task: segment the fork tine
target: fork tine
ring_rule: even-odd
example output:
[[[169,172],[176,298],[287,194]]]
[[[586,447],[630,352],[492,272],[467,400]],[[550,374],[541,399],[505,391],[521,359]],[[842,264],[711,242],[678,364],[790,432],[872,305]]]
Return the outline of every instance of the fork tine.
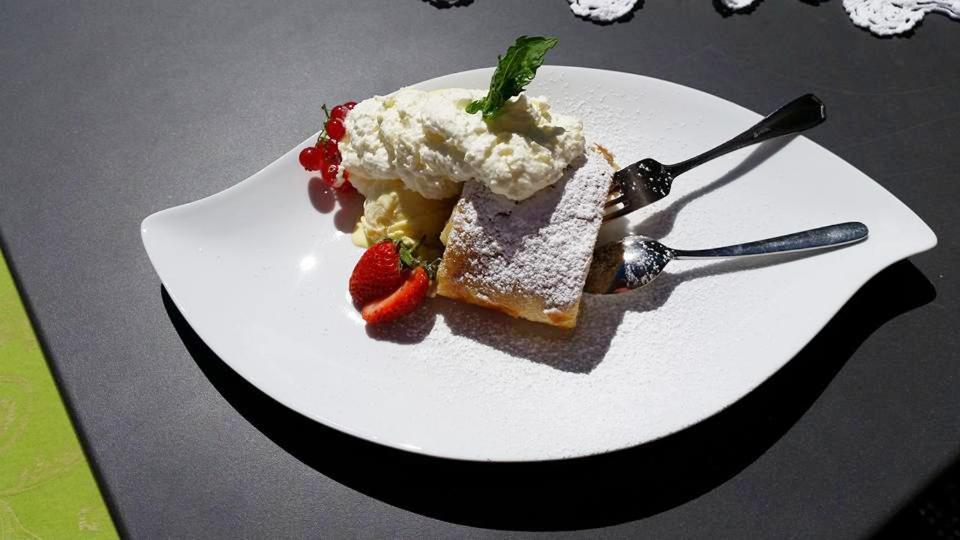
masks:
[[[633,208],[629,205],[628,205],[616,210],[608,213],[604,215],[603,220],[605,222],[618,218],[627,214],[633,211]]]
[[[604,208],[608,208],[615,205],[625,201],[626,200],[626,196],[622,194],[617,197],[609,200],[605,203]]]

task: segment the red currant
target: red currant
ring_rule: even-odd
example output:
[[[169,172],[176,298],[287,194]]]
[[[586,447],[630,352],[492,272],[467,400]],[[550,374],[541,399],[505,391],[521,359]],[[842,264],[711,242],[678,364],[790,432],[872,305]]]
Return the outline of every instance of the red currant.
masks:
[[[322,171],[321,176],[324,183],[331,187],[334,187],[337,181],[337,174],[339,169],[338,165],[328,164]]]
[[[348,110],[344,105],[340,105],[333,107],[330,113],[330,118],[334,118],[342,120],[346,117]]]
[[[323,156],[321,150],[315,146],[304,148],[299,155],[299,163],[308,171],[320,170],[324,164]]]
[[[341,106],[345,107],[347,110],[351,110],[355,107],[357,103],[353,101],[348,101]]]
[[[328,164],[334,164],[339,165],[341,162],[341,155],[336,142],[329,139],[322,143],[321,147],[325,159]]]
[[[326,122],[325,129],[329,138],[335,141],[340,141],[345,134],[346,130],[343,121],[337,118],[331,118]]]

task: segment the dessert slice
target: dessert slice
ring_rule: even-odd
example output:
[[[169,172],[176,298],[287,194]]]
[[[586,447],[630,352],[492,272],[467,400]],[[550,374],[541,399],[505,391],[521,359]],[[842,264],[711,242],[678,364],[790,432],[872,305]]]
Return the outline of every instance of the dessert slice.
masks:
[[[440,295],[500,310],[512,316],[569,328],[575,326],[584,285],[602,219],[602,207],[608,196],[614,170],[606,150],[597,145],[572,162],[560,180],[521,201],[514,201],[492,192],[484,185],[475,181],[467,182],[451,216],[445,252],[437,274],[437,291]]]

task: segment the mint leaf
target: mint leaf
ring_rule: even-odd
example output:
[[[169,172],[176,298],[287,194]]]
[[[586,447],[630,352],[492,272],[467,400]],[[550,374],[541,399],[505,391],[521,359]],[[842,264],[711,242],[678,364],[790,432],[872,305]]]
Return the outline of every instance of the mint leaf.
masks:
[[[498,64],[491,80],[488,92],[484,98],[471,102],[465,110],[469,113],[482,112],[482,116],[486,119],[495,116],[509,99],[520,94],[524,88],[534,79],[537,69],[542,65],[546,52],[559,43],[557,38],[537,36],[520,36],[502,57],[498,57]]]

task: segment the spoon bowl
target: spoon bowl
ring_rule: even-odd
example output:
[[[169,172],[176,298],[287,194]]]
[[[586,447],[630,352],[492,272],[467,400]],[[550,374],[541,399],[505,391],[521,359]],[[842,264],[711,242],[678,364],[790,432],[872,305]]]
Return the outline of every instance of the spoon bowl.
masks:
[[[689,259],[694,260],[767,255],[837,247],[858,242],[867,238],[869,231],[866,225],[857,221],[832,225],[747,243],[702,250],[679,250],[670,248],[655,240],[642,236],[630,236],[616,242],[599,247],[595,250],[584,288],[585,292],[597,294],[620,293],[645,286],[659,276],[670,261],[676,259]]]

